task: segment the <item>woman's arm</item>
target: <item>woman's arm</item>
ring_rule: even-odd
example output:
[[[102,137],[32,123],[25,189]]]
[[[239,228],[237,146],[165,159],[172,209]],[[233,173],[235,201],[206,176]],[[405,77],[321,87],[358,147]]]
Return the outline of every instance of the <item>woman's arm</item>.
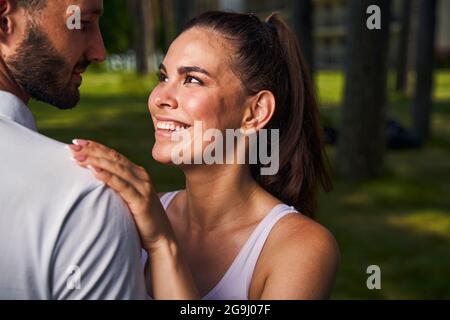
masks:
[[[185,262],[182,252],[180,252],[179,247],[173,237],[167,237],[159,240],[150,250],[147,250],[149,256],[146,267],[146,275],[149,275],[152,283],[152,294],[157,299],[194,300],[198,300],[200,297],[189,268]]]
[[[189,268],[179,249],[172,228],[149,176],[145,169],[134,164],[122,155],[111,149],[92,141],[80,140],[74,140],[75,144],[69,146],[74,154],[74,159],[78,161],[80,166],[91,169],[95,177],[119,193],[128,206],[136,224],[140,236],[143,249],[147,251],[149,257],[146,267],[146,274],[150,276],[153,298],[158,299],[198,299],[199,295]]]
[[[303,216],[296,214],[281,220],[273,229],[260,258],[268,266],[264,285],[261,291],[256,293],[250,298],[269,300],[274,299],[297,300],[306,300],[329,299],[333,287],[340,259],[339,249],[336,240],[329,231],[317,223]]]

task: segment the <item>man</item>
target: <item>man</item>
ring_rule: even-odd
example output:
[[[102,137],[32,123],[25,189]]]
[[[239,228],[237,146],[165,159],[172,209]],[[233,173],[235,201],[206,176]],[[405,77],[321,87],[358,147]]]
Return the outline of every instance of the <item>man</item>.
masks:
[[[33,117],[26,105],[31,97],[63,109],[73,108],[79,101],[79,87],[82,81],[81,75],[91,62],[105,60],[105,50],[99,26],[99,19],[103,9],[103,0],[0,0],[0,254],[0,299],[142,299],[146,297],[144,277],[140,262],[140,242],[134,224],[126,206],[112,191],[96,181],[88,171],[80,168],[71,161],[70,152],[65,149],[65,145],[45,137],[37,133]],[[73,4],[81,9],[82,29],[68,27],[67,20],[71,17],[67,10]]]

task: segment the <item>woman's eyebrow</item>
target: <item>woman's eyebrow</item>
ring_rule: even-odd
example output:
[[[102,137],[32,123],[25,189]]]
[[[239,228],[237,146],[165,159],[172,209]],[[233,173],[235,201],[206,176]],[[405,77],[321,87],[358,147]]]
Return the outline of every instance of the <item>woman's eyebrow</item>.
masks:
[[[178,68],[178,73],[181,74],[185,74],[189,73],[194,72],[202,73],[212,78],[211,74],[206,70],[197,66],[183,66]],[[161,63],[159,67],[160,71],[167,73],[167,70],[164,64]]]
[[[159,70],[161,71],[165,71],[163,72],[167,73],[167,70],[164,64],[161,63],[159,66]]]
[[[192,72],[197,72],[202,73],[208,76],[209,77],[211,77],[211,74],[207,71],[206,70],[199,67],[193,66],[191,67],[179,67],[178,69],[178,73],[180,74],[184,74]]]
[[[180,74],[184,74],[193,72],[202,73],[208,76],[208,77],[212,77],[210,73],[204,69],[196,66],[183,66],[178,68],[178,73]]]

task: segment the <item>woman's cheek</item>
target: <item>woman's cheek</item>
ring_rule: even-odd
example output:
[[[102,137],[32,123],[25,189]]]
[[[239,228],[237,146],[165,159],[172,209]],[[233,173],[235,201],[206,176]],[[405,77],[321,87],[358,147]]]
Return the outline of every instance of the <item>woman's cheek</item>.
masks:
[[[188,114],[193,121],[197,121],[210,122],[210,120],[221,116],[217,107],[216,99],[213,97],[203,95],[194,93],[192,93],[188,96],[184,97],[182,106],[184,111]]]

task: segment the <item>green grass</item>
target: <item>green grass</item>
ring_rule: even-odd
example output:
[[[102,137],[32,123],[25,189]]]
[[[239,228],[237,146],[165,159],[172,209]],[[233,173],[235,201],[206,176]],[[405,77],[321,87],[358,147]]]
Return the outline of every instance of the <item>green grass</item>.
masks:
[[[335,189],[329,195],[322,195],[319,220],[335,234],[341,249],[342,261],[333,298],[344,299],[417,299],[450,298],[450,126],[450,71],[437,71],[435,78],[434,107],[432,119],[433,133],[429,143],[422,150],[406,151],[391,151],[387,153],[385,175],[375,180],[356,183],[350,183],[335,179]],[[343,91],[343,75],[338,72],[326,72],[317,76],[317,80],[322,113],[327,120],[337,124]],[[410,115],[411,99],[406,95],[391,93],[388,112],[389,116],[399,120],[407,127],[411,126]],[[372,264],[380,265],[382,274],[382,290],[369,291],[365,285],[367,280],[366,267]],[[334,151],[331,147],[329,152],[332,159]]]
[[[410,299],[450,298],[450,125],[450,70],[437,72],[435,82],[433,121],[433,134],[429,143],[421,150],[388,152],[386,156],[386,175],[374,180],[350,183],[336,179],[335,188],[330,194],[322,195],[319,221],[333,232],[340,246],[342,259],[333,298],[364,299]],[[151,159],[151,150],[153,142],[153,130],[147,108],[147,98],[155,82],[154,77],[141,78],[127,74],[100,74],[88,73],[82,88],[82,101],[78,107],[69,111],[60,111],[40,103],[32,102],[32,108],[41,132],[63,142],[69,142],[74,138],[89,138],[113,147],[148,169],[160,191],[182,188],[183,184],[182,174],[173,168],[160,165]],[[315,77],[319,88],[318,94],[322,113],[328,122],[336,125],[339,119],[339,107],[343,96],[344,78],[341,72],[322,72]],[[407,127],[410,123],[409,111],[411,102],[408,96],[391,93],[389,115],[401,120]],[[382,290],[369,291],[366,286],[366,268],[373,264],[380,265],[382,274]],[[329,152],[331,159],[335,150],[330,146]]]

